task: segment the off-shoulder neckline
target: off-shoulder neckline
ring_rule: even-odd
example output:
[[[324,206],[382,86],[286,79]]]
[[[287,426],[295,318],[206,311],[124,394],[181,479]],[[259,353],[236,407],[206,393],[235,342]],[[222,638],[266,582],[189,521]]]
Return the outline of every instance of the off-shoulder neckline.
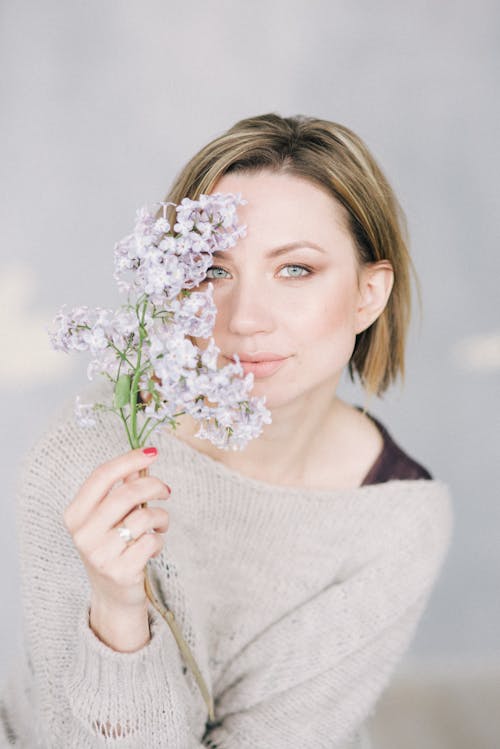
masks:
[[[209,472],[214,473],[221,479],[231,483],[241,489],[251,490],[257,494],[279,497],[332,501],[332,498],[370,496],[390,493],[403,490],[410,492],[418,490],[420,494],[424,490],[447,490],[448,486],[445,482],[437,478],[427,479],[391,479],[385,482],[379,483],[362,484],[358,487],[314,489],[303,487],[275,484],[247,476],[217,460],[196,449],[176,436],[174,431],[159,427],[152,432],[149,441],[152,445],[171,445],[172,449],[195,461]],[[375,419],[369,412],[365,412],[373,419],[384,437],[384,447],[375,462],[379,460],[385,449],[387,439],[392,439],[390,434],[382,423]],[[90,390],[84,393],[97,396],[96,384],[94,382]],[[354,406],[361,411],[361,406]],[[99,383],[100,387],[104,387],[103,383]]]
[[[444,486],[443,482],[437,479],[392,479],[387,482],[361,485],[357,487],[314,489],[304,487],[275,484],[248,476],[234,469],[196,449],[176,436],[175,432],[160,428],[151,434],[151,443],[156,444],[160,450],[162,445],[168,444],[176,451],[211,472],[216,474],[222,479],[242,487],[270,495],[323,500],[330,500],[334,497],[352,496],[376,494],[382,490],[390,492],[406,488],[410,491],[415,488],[422,489],[424,483],[427,489]]]

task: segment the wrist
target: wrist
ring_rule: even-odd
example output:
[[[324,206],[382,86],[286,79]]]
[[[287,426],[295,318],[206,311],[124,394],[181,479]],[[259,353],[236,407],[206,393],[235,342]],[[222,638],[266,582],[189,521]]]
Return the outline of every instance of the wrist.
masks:
[[[148,609],[147,603],[139,608],[127,608],[119,607],[92,596],[89,617],[89,626],[97,637],[107,646],[118,652],[133,652],[147,645],[151,638],[149,626]]]

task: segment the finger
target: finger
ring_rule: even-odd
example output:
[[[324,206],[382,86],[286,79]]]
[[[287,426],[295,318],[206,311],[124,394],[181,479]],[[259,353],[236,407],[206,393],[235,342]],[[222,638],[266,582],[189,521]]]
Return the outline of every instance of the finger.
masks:
[[[98,466],[86,479],[73,499],[65,509],[64,518],[66,526],[70,532],[82,526],[85,521],[115,484],[133,472],[137,472],[152,464],[156,458],[157,454],[145,454],[140,447],[126,452]]]
[[[169,523],[169,515],[166,509],[160,508],[147,507],[136,509],[120,521],[120,525],[125,525],[132,533],[135,540],[144,533],[153,530],[158,533],[166,533]],[[110,530],[116,532],[116,526]]]
[[[144,534],[136,541],[128,545],[122,554],[108,564],[107,567],[108,574],[120,585],[131,585],[141,583],[144,579],[144,569],[149,559],[160,552],[164,544],[164,537],[159,534]]]
[[[126,542],[120,535],[117,530],[118,525],[124,525],[132,534],[134,543],[144,534],[148,534],[153,529],[156,534],[164,534],[169,528],[169,516],[167,511],[160,508],[138,508],[128,515],[118,524],[107,532],[99,546],[89,552],[88,556],[92,563],[97,569],[101,569],[111,561],[121,555],[132,544]]]
[[[109,529],[123,521],[125,517],[141,503],[159,499],[168,499],[170,491],[166,484],[156,477],[143,477],[137,479],[132,483],[123,484],[110,492],[105,499],[79,529],[74,533],[74,539],[82,548],[89,547],[99,542],[99,540]]]
[[[135,471],[125,477],[124,482],[125,483],[131,482],[140,476],[140,471]]]

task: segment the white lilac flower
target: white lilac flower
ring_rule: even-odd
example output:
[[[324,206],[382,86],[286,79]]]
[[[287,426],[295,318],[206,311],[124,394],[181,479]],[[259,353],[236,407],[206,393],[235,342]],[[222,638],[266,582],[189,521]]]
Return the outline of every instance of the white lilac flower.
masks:
[[[213,298],[213,285],[208,283],[207,292],[193,292],[186,297],[181,301],[175,300],[171,307],[174,314],[173,320],[185,334],[201,338],[207,338],[210,336],[214,326],[217,311]]]
[[[262,403],[262,399],[253,397],[246,402],[237,403],[231,408],[224,406],[213,408],[205,415],[195,436],[202,439],[207,439],[220,449],[231,449],[236,450],[244,448],[249,440],[256,438],[262,433],[262,425],[271,423],[270,413]]]
[[[96,418],[91,414],[95,413],[95,404],[83,404],[79,396],[76,397],[74,412],[77,424],[82,427],[91,427],[96,425]]]
[[[49,337],[53,347],[57,350],[69,351],[89,351],[94,355],[100,356],[112,344],[125,348],[127,344],[131,346],[138,342],[137,328],[138,322],[136,314],[127,309],[113,310],[98,307],[90,311],[88,307],[78,307],[68,312],[64,304],[52,322],[57,325],[56,330],[49,332]]]
[[[177,236],[167,236],[168,221],[156,218],[146,205],[138,210],[134,232],[115,244],[115,269],[114,276],[120,291],[139,294],[145,293],[153,304],[160,305],[167,299],[175,298],[182,288],[194,288],[205,278],[206,272],[212,261],[211,255],[212,251],[227,249],[234,245],[238,238],[245,235],[246,227],[237,225],[236,206],[247,202],[240,195],[218,193],[202,196],[196,201],[185,197],[176,208],[177,220],[173,228]],[[132,275],[132,283],[126,282],[122,276],[129,270]]]
[[[206,368],[210,370],[215,371],[217,367],[217,363],[218,355],[220,351],[216,345],[214,340],[211,336],[208,344],[201,354],[201,362]],[[239,363],[239,358],[236,353],[236,357]],[[240,373],[239,371],[238,374],[243,374],[242,368]]]
[[[55,317],[53,321],[58,326],[55,331],[48,331],[50,342],[53,348],[68,353],[71,351],[81,351],[88,350],[88,343],[82,335],[82,332],[86,330],[90,320],[89,309],[87,306],[78,307],[67,313],[67,305],[63,305]]]
[[[117,378],[117,372],[119,361],[118,356],[115,350],[110,347],[99,352],[99,356],[91,360],[87,368],[87,378],[93,381],[95,374],[100,374],[105,376],[114,382]],[[120,374],[128,374],[133,375],[135,368],[133,363],[126,360],[121,362],[120,367]]]
[[[56,330],[48,333],[54,349],[64,351],[89,351],[93,357],[87,368],[88,379],[100,373],[115,383],[114,407],[107,409],[121,414],[127,425],[130,421],[130,409],[135,408],[134,432],[128,438],[136,445],[149,421],[155,426],[167,420],[175,426],[175,417],[184,412],[200,422],[198,437],[209,439],[221,449],[240,449],[261,433],[263,424],[271,422],[270,412],[264,406],[265,398],[250,397],[254,374],[245,375],[238,359],[221,368],[216,367],[220,351],[211,336],[216,316],[212,283],[203,292],[193,291],[205,278],[214,251],[230,249],[245,232],[247,227],[237,225],[236,206],[247,202],[240,195],[217,193],[213,195],[201,195],[196,201],[185,197],[176,208],[176,220],[172,229],[165,215],[159,218],[145,206],[137,210],[134,231],[114,246],[114,277],[119,289],[129,294],[128,304],[115,311],[98,307],[92,310],[85,306],[68,310],[64,304],[54,319]],[[81,427],[95,424],[92,412],[103,404],[82,404],[78,396],[74,414]],[[148,404],[135,405],[130,390],[133,377],[141,390],[151,393]],[[188,337],[208,339],[205,349],[195,346]],[[175,203],[158,203],[165,208]]]

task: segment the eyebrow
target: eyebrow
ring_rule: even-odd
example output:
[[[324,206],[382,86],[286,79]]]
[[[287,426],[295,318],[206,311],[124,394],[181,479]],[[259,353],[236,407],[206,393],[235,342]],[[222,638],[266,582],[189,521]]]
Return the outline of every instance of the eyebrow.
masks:
[[[266,255],[266,257],[272,258],[283,254],[294,249],[310,247],[319,251],[319,252],[326,253],[325,249],[314,243],[306,240],[298,240],[275,248],[269,251]],[[216,251],[212,253],[213,257],[227,257],[227,251]]]

